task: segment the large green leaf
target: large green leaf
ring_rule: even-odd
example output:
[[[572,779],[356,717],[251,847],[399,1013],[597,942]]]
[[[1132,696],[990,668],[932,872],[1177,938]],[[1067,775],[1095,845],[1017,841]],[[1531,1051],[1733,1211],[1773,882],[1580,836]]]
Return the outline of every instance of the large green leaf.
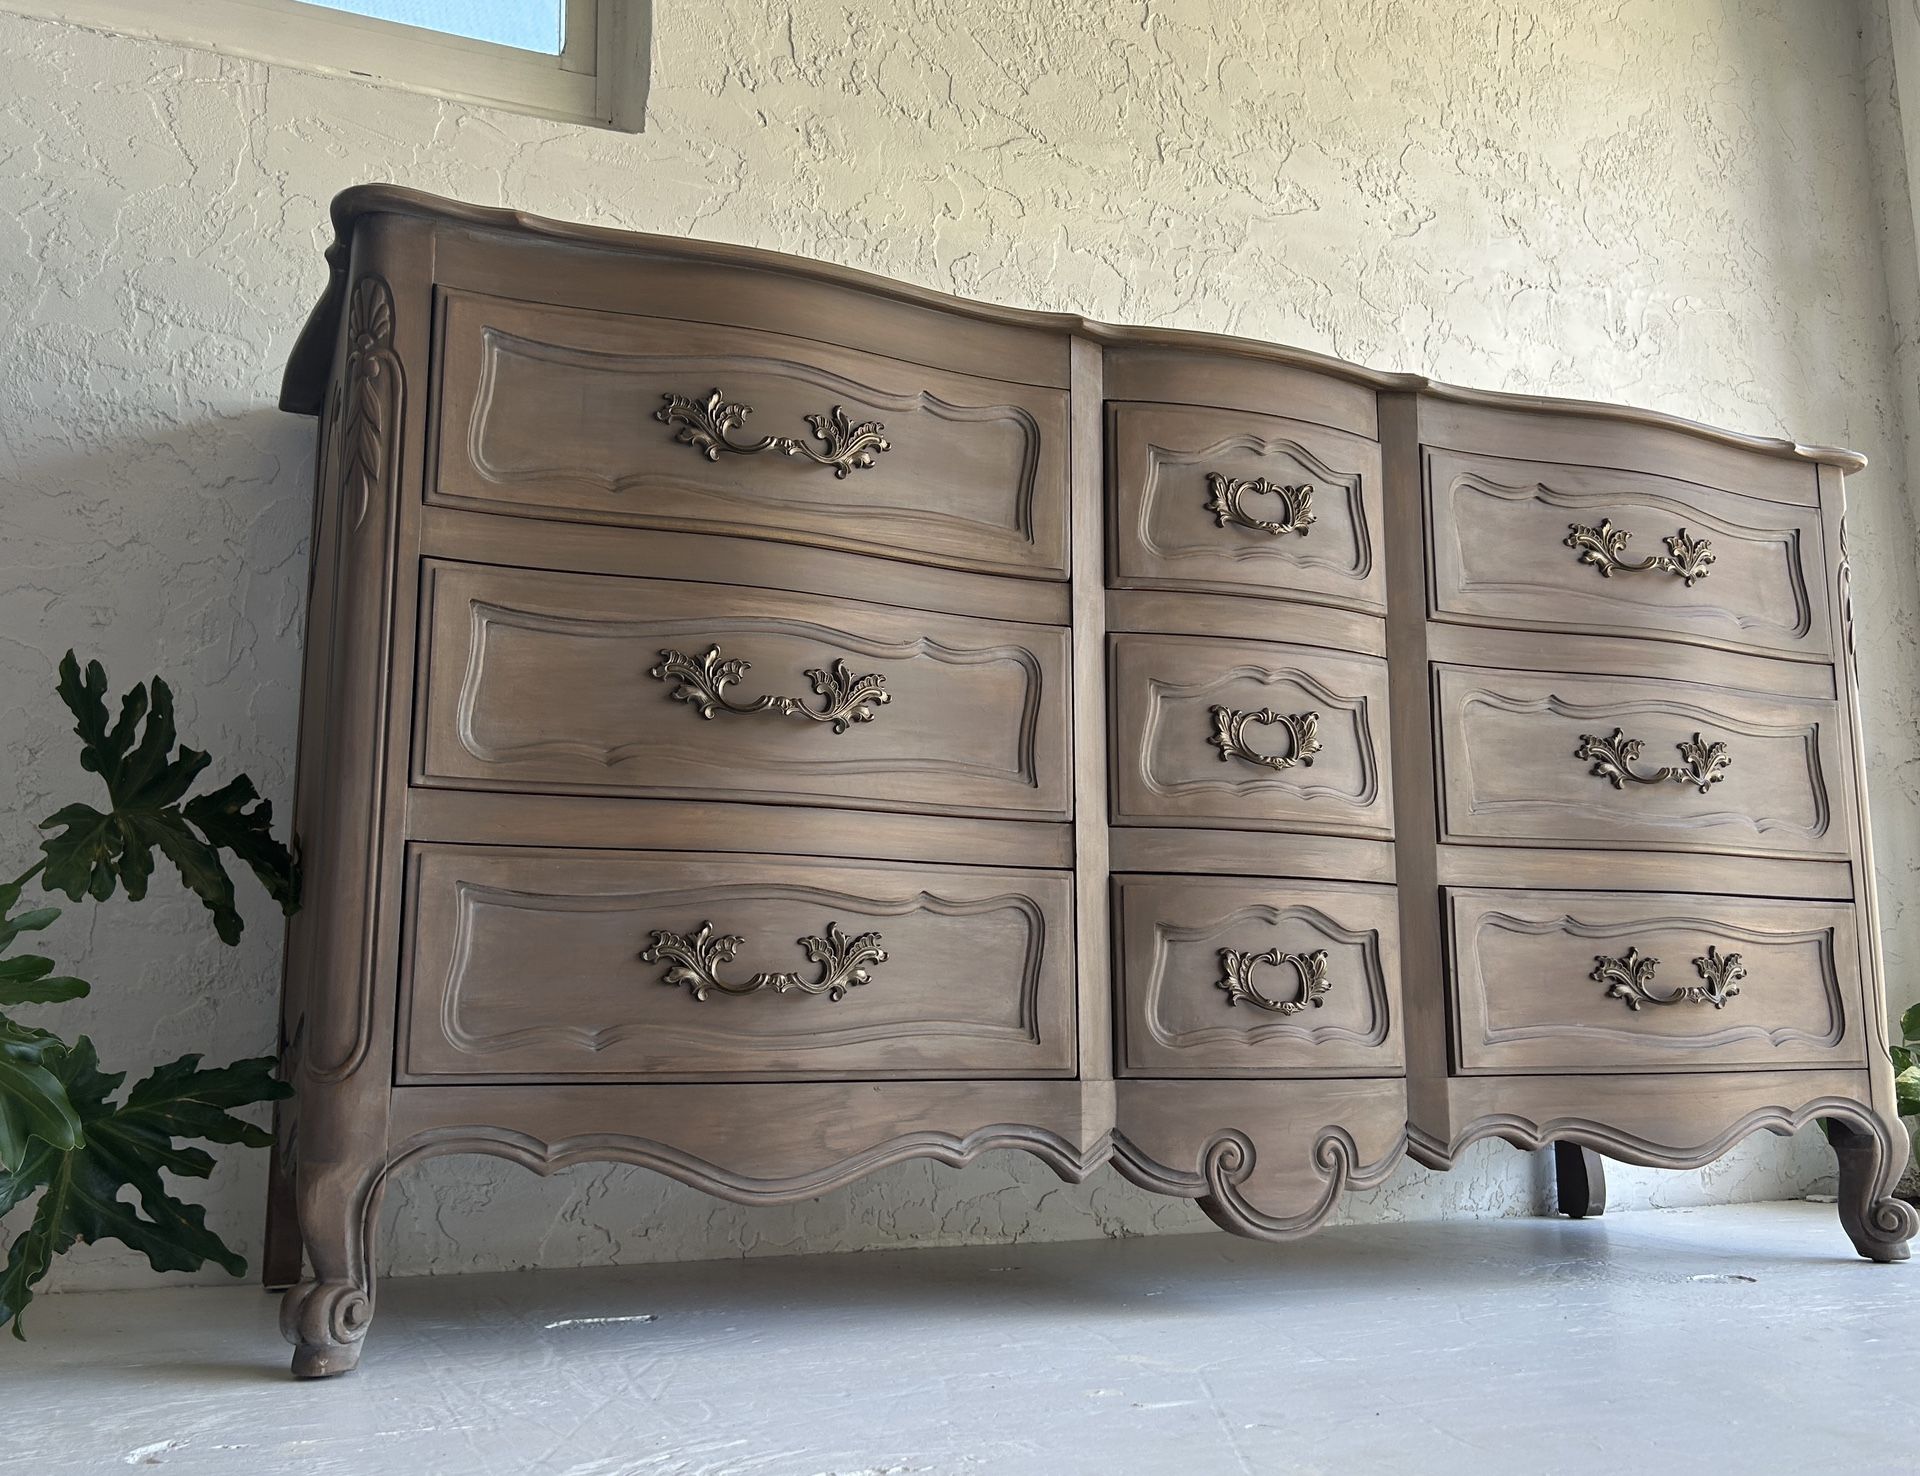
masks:
[[[53,1064],[84,1126],[85,1145],[62,1151],[36,1139],[17,1170],[0,1174],[0,1216],[40,1191],[31,1221],[14,1241],[0,1279],[0,1326],[12,1320],[16,1336],[24,1336],[20,1315],[54,1258],[78,1243],[116,1239],[142,1254],[156,1271],[192,1271],[211,1261],[234,1275],[244,1275],[246,1262],[206,1226],[204,1207],[178,1199],[167,1187],[161,1171],[188,1178],[207,1178],[215,1160],[191,1140],[265,1147],[271,1136],[232,1114],[234,1108],[287,1096],[290,1089],[273,1078],[273,1058],[253,1058],[217,1068],[201,1068],[199,1055],[187,1055],[150,1073],[117,1104],[111,1100],[125,1074],[100,1072],[92,1041],[83,1037]]]
[[[132,901],[144,898],[158,848],[212,914],[217,934],[228,944],[238,943],[243,927],[221,852],[226,849],[250,868],[287,914],[298,908],[298,869],[286,847],[271,837],[272,810],[244,774],[208,794],[181,802],[209,761],[207,754],[182,746],[178,748],[171,689],[158,677],[132,688],[121,701],[117,719],[109,727],[106,674],[98,662],[89,662],[83,675],[71,650],[60,664],[59,696],[75,717],[84,768],[101,776],[109,794],[105,812],[83,803],[68,804],[40,824],[57,833],[43,840],[45,884],[75,900],[88,896],[105,901],[120,884]]]
[[[20,1024],[0,1011],[0,1171],[12,1170],[23,1161],[30,1138],[40,1138],[55,1148],[74,1148],[81,1142],[81,1127],[58,1077],[48,1069],[49,1056],[61,1046],[51,1034]],[[52,976],[53,960],[36,955],[0,958],[0,1006],[58,1002],[84,995],[89,988],[82,980]],[[22,889],[18,882],[0,886],[0,953],[23,933],[44,929],[59,916],[59,909],[46,906],[16,913]]]
[[[1913,1046],[1920,1046],[1920,1003],[1916,1003],[1903,1014],[1900,1024],[1901,1035],[1906,1044]]]

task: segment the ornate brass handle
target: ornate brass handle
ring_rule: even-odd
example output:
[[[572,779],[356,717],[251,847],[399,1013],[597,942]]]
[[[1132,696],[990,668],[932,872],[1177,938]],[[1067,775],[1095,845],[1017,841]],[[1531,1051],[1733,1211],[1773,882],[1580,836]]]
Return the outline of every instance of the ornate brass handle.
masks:
[[[716,935],[711,924],[705,921],[693,936],[661,930],[652,931],[652,943],[639,954],[646,963],[668,962],[670,966],[659,982],[669,986],[687,985],[696,1000],[704,1002],[711,990],[738,996],[766,989],[776,993],[825,994],[832,1003],[841,1000],[850,989],[869,983],[872,977],[865,965],[884,963],[888,957],[878,933],[864,933],[849,939],[834,921],[827,922],[824,938],[808,936],[796,940],[811,962],[819,966],[817,977],[803,980],[796,971],[761,972],[738,984],[721,979],[717,967],[733,960],[745,939],[736,935]]]
[[[882,674],[854,677],[843,660],[835,659],[828,670],[806,669],[814,691],[824,703],[818,711],[807,706],[804,698],[769,695],[741,704],[725,697],[725,688],[738,682],[751,663],[739,658],[721,659],[718,646],[712,646],[697,660],[675,650],[662,649],[662,661],[649,670],[652,678],[677,683],[669,695],[693,706],[702,718],[711,720],[719,710],[742,716],[765,711],[831,724],[834,733],[846,732],[851,724],[871,722],[877,707],[891,702]]]
[[[1317,736],[1319,713],[1311,711],[1293,714],[1282,714],[1271,709],[1239,710],[1217,705],[1210,708],[1215,730],[1208,742],[1219,749],[1223,762],[1236,758],[1278,771],[1284,771],[1296,766],[1311,767],[1314,757],[1323,747]],[[1289,740],[1287,752],[1280,754],[1260,753],[1248,745],[1244,730],[1249,723],[1281,726],[1286,730]]]
[[[1632,535],[1627,529],[1616,530],[1609,519],[1603,519],[1597,528],[1570,522],[1570,533],[1563,541],[1566,546],[1580,551],[1578,562],[1596,567],[1604,578],[1619,572],[1664,572],[1680,577],[1690,589],[1698,579],[1706,578],[1715,559],[1709,539],[1693,539],[1684,526],[1664,540],[1668,553],[1651,555],[1634,563],[1625,560],[1625,548]]]
[[[1265,478],[1237,479],[1218,473],[1207,473],[1209,500],[1207,504],[1219,527],[1238,526],[1276,536],[1291,533],[1304,537],[1315,520],[1312,508],[1313,487],[1309,484],[1287,485],[1272,483]],[[1247,494],[1270,494],[1280,499],[1281,517],[1277,520],[1261,519],[1247,510],[1242,500]]]
[[[1220,949],[1223,976],[1215,986],[1227,991],[1229,1007],[1244,1001],[1258,1008],[1285,1016],[1296,1014],[1309,1006],[1320,1007],[1330,987],[1326,974],[1328,952],[1323,949],[1303,954],[1270,949],[1258,952],[1243,952],[1231,949]],[[1277,999],[1263,993],[1252,981],[1252,972],[1260,964],[1293,968],[1298,980],[1299,991],[1292,999]]]
[[[852,470],[874,468],[876,452],[890,451],[890,443],[883,435],[884,426],[878,421],[851,421],[839,404],[824,415],[803,416],[821,447],[818,451],[797,437],[768,436],[751,443],[735,442],[728,433],[740,427],[752,410],[747,404],[726,401],[717,387],[702,401],[666,392],[663,407],[653,413],[656,420],[667,425],[679,425],[676,442],[694,447],[710,461],[717,461],[722,451],[748,456],[769,450],[833,468],[836,478],[845,478]]]
[[[1711,944],[1705,956],[1692,960],[1703,983],[1682,985],[1666,995],[1651,991],[1658,959],[1640,956],[1634,946],[1620,957],[1596,956],[1596,966],[1589,977],[1595,982],[1607,984],[1607,997],[1622,999],[1630,1010],[1638,1011],[1643,1004],[1670,1005],[1685,1002],[1710,1004],[1717,1009],[1724,1008],[1728,1001],[1741,992],[1738,982],[1747,976],[1742,956],[1736,952],[1722,956]]]
[[[1725,742],[1706,742],[1697,731],[1692,738],[1675,744],[1685,762],[1685,766],[1662,766],[1649,774],[1636,773],[1631,765],[1640,758],[1644,742],[1627,736],[1617,727],[1610,736],[1583,734],[1575,758],[1592,761],[1591,775],[1607,779],[1614,789],[1622,789],[1627,781],[1645,786],[1670,782],[1694,785],[1702,795],[1725,778],[1730,762]]]

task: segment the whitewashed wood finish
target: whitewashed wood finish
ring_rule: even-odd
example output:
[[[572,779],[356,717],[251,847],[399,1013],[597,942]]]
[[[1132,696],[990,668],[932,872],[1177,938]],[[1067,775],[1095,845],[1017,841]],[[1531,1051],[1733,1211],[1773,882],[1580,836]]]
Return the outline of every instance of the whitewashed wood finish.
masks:
[[[838,864],[799,859],[432,846],[415,848],[410,863],[410,920],[401,1059],[407,1077],[599,1080],[1071,1074],[1075,1062],[1071,881],[1065,873]],[[692,937],[704,925],[745,939],[737,957],[717,969],[732,984],[765,970],[818,974],[795,940],[823,936],[830,922],[849,935],[877,932],[888,957],[839,1000],[794,992],[696,996],[688,985],[663,983],[670,963],[640,958],[657,929]]]
[[[1399,1019],[1400,979],[1396,898],[1390,888],[1293,880],[1117,875],[1114,904],[1122,1020],[1122,1068],[1127,1076],[1183,1077],[1384,1075],[1397,1073],[1403,1064]],[[1318,1003],[1287,1016],[1232,998],[1223,986],[1222,950],[1305,954],[1325,950],[1328,988]],[[1297,998],[1301,981],[1291,967],[1261,965],[1252,982],[1274,999]]]
[[[1816,660],[1832,654],[1822,572],[1826,563],[1818,517],[1813,510],[1640,472],[1428,449],[1423,463],[1431,511],[1431,600],[1436,619],[1600,633],[1639,632]],[[1711,541],[1714,563],[1691,586],[1673,574],[1657,571],[1604,574],[1565,544],[1572,523],[1595,527],[1604,519],[1633,534],[1625,555],[1635,560],[1662,553],[1664,539],[1682,529]]]
[[[1677,894],[1522,893],[1458,889],[1447,892],[1456,1009],[1457,1069],[1465,1073],[1551,1071],[1701,1071],[1866,1065],[1861,965],[1850,906]],[[1747,975],[1723,1007],[1689,1001],[1631,1008],[1592,975],[1600,958],[1622,958],[1631,949],[1659,961],[1651,988],[1662,996],[1703,981],[1692,962],[1712,949],[1742,957]]]
[[[696,583],[554,574],[428,561],[419,783],[690,798],[825,799],[862,805],[955,813],[1009,812],[1063,820],[1070,812],[1068,633],[1065,629],[900,611],[839,598],[735,589]],[[890,701],[845,729],[771,712],[702,714],[672,694],[679,683],[650,675],[669,648],[697,660],[709,647],[752,664],[730,699],[787,694],[821,709],[806,672],[843,660],[855,676],[883,676]]]
[[[441,424],[431,502],[537,517],[755,535],[984,569],[1065,578],[1067,397],[1063,393],[979,378],[769,333],[453,295],[442,304]],[[709,460],[654,417],[669,394],[702,399],[713,389],[753,410],[735,439],[808,435],[806,417],[842,405],[851,419],[881,421],[891,448],[842,479],[823,466],[771,452]]]
[[[1117,825],[1165,823],[1247,829],[1294,830],[1385,838],[1391,835],[1389,754],[1387,748],[1387,666],[1382,660],[1272,643],[1118,633],[1112,637],[1114,820]],[[1239,757],[1227,757],[1213,742],[1215,708],[1318,714],[1319,752],[1297,766],[1280,771]],[[1280,725],[1251,724],[1245,734],[1264,753],[1287,755],[1291,742]]]
[[[1443,840],[1498,844],[1577,844],[1845,857],[1850,847],[1849,826],[1838,806],[1842,753],[1837,704],[1742,691],[1710,683],[1435,667],[1436,721],[1442,749]],[[1644,744],[1628,771],[1648,776],[1667,766],[1693,773],[1677,745],[1695,739],[1725,745],[1726,768],[1704,793],[1693,782],[1613,783],[1590,757],[1578,757],[1587,736],[1605,740],[1617,731]]]
[[[1113,491],[1110,529],[1116,586],[1282,595],[1384,612],[1384,573],[1380,552],[1380,456],[1378,442],[1300,421],[1224,409],[1147,404],[1109,403],[1109,453]],[[1218,520],[1209,509],[1209,474],[1311,489],[1311,522],[1298,532],[1274,534]],[[1277,519],[1274,496],[1250,497],[1248,511],[1262,519]]]

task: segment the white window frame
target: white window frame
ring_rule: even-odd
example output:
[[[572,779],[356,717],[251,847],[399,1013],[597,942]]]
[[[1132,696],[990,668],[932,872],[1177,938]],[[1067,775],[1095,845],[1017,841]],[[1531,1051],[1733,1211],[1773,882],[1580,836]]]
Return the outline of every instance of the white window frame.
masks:
[[[651,0],[565,0],[565,51],[557,57],[289,0],[0,0],[1,9],[101,30],[177,43],[247,58],[566,121],[638,133],[642,127],[650,68]]]

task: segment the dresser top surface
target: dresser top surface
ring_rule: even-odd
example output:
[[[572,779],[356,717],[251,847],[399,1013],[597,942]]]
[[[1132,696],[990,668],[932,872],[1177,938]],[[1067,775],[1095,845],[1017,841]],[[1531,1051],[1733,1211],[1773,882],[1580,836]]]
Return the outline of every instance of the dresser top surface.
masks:
[[[1417,394],[1440,401],[1490,409],[1544,413],[1676,432],[1755,454],[1830,465],[1850,474],[1866,467],[1866,457],[1852,450],[1726,430],[1670,413],[1596,401],[1558,398],[1458,386],[1415,373],[1380,371],[1306,349],[1205,331],[1108,323],[1069,313],[1045,312],[980,302],[839,265],[758,248],[558,220],[509,208],[475,205],[388,183],[349,187],[335,196],[330,207],[335,239],[325,254],[333,275],[296,347],[282,383],[281,408],[314,415],[323,401],[337,324],[344,305],[348,254],[360,223],[381,216],[398,216],[511,240],[631,256],[739,268],[865,293],[883,299],[1008,327],[1075,335],[1119,348],[1184,350],[1260,360],[1337,378],[1383,394]]]

